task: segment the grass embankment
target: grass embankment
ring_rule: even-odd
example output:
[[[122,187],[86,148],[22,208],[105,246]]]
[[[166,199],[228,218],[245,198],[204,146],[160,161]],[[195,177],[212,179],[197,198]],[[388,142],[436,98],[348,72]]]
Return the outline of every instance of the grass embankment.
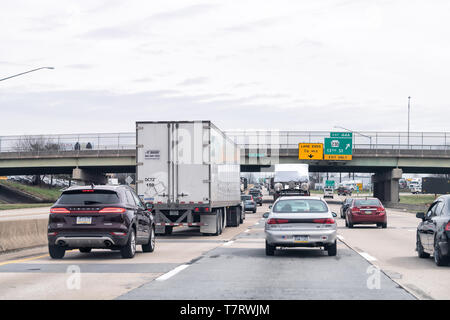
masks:
[[[41,203],[35,204],[37,203],[31,204],[8,204],[0,203],[0,211],[5,210],[19,209],[28,208],[47,207],[49,207],[53,205],[53,203]]]
[[[0,184],[22,191],[35,196],[41,199],[46,202],[55,202],[62,192],[57,188],[42,187],[36,186],[31,186],[15,182],[10,181],[0,180]]]
[[[431,194],[418,194],[414,195],[400,195],[400,203],[402,204],[406,204],[421,205],[430,204],[435,200],[436,196]]]

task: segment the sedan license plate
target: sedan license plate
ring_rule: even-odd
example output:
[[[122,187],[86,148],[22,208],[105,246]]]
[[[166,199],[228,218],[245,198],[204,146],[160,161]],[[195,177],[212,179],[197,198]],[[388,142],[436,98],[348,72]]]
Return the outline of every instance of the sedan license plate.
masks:
[[[372,211],[364,211],[365,214],[372,214]]]
[[[79,224],[92,224],[92,217],[77,217],[76,223]]]
[[[294,242],[298,242],[303,243],[309,242],[309,236],[305,235],[297,235],[299,236],[294,236]]]

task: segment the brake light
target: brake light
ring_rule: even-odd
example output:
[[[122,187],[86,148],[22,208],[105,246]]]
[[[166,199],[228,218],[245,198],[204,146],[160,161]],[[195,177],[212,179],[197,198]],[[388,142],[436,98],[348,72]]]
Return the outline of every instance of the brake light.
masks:
[[[334,224],[335,222],[335,220],[330,218],[325,218],[323,219],[314,219],[313,221],[314,223],[327,224]]]
[[[205,209],[205,212],[209,212],[210,210],[209,206],[208,208],[207,206]]]
[[[445,231],[450,231],[450,221],[449,221],[446,226],[445,229]]]
[[[272,218],[267,221],[268,224],[282,224],[287,223],[290,221],[287,219],[276,219]]]
[[[82,190],[82,192],[94,192],[94,190],[92,189],[85,189],[87,190]]]
[[[119,236],[125,236],[128,234],[124,232],[111,232],[112,235]]]
[[[51,208],[50,211],[50,213],[70,213],[70,211],[68,209],[64,208]]]
[[[351,211],[352,211],[352,213],[360,212],[360,209],[356,207],[353,207]]]
[[[99,213],[125,213],[126,211],[126,209],[125,208],[115,207],[107,207],[100,210]]]
[[[384,208],[382,207],[377,207],[377,213],[380,214],[385,214],[386,213]]]
[[[195,209],[194,207],[194,212],[199,212],[200,210],[197,206]]]

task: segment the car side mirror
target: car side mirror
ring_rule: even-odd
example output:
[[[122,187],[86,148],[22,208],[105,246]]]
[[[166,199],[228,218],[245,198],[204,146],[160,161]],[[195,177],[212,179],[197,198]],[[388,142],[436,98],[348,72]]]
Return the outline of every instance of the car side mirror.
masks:
[[[272,205],[269,205],[269,209],[273,208],[272,207]]]
[[[268,217],[270,213],[271,212],[266,212],[263,214],[263,218],[268,218]]]
[[[420,219],[425,220],[425,213],[423,212],[418,212],[416,215],[416,217]]]
[[[334,212],[332,212],[332,216],[335,217],[337,217],[337,214]]]

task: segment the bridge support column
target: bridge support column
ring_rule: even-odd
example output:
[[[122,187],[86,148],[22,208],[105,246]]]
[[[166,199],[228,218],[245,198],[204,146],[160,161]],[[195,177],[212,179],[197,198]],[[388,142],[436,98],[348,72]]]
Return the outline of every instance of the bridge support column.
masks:
[[[87,184],[91,183],[98,184],[105,184],[107,183],[107,179],[105,175],[100,173],[85,169],[75,168],[72,173],[72,178],[73,180],[82,181]]]
[[[399,180],[402,176],[402,169],[396,168],[391,170],[384,172],[377,173],[372,176],[373,190],[374,197],[376,197],[385,204],[388,203],[399,203]]]

